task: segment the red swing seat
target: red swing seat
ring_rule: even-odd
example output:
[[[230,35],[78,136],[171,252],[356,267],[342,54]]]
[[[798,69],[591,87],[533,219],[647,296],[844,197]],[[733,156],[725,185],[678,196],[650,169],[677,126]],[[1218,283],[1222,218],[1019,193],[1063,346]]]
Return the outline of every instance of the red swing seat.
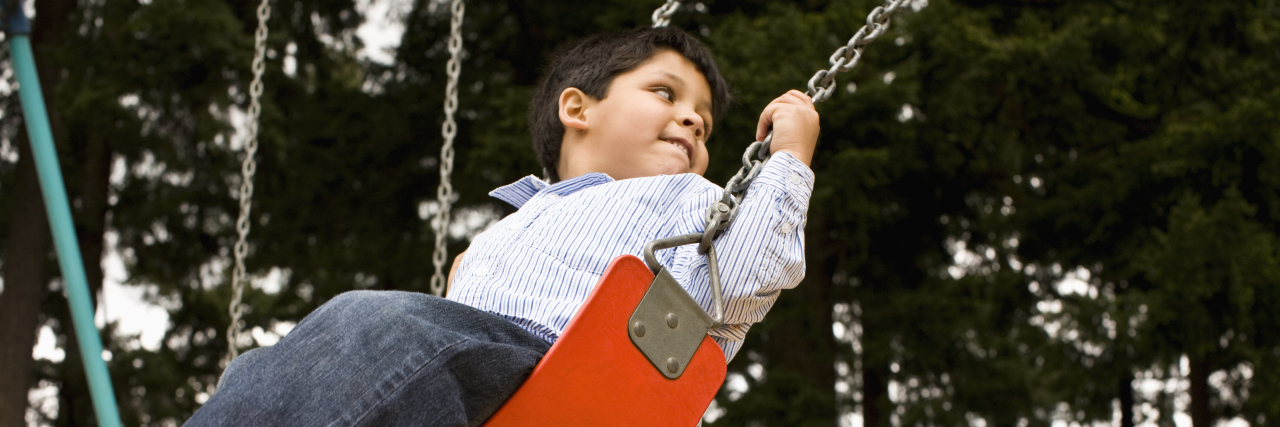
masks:
[[[528,380],[485,424],[490,427],[509,426],[694,426],[698,423],[726,378],[726,361],[722,350],[709,336],[705,336],[680,377],[668,380],[629,339],[627,322],[656,277],[638,257],[624,254],[614,259],[562,335],[536,367]]]

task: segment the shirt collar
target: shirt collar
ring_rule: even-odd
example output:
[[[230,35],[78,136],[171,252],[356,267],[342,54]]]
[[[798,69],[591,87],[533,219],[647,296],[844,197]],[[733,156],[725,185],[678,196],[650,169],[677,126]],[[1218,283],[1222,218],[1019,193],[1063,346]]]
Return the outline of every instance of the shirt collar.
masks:
[[[558,182],[552,185],[532,175],[527,176],[513,183],[498,188],[490,192],[490,196],[501,200],[519,209],[532,198],[539,193],[544,191],[561,196],[566,196],[587,188],[615,181],[605,173],[594,172]]]

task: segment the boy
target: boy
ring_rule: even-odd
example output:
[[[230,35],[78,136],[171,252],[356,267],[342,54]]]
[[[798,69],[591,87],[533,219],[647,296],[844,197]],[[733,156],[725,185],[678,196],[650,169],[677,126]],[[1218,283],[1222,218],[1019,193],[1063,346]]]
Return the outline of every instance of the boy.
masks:
[[[727,88],[704,46],[680,30],[662,28],[638,30],[589,38],[556,58],[530,106],[530,127],[537,153],[552,183],[529,177],[490,193],[520,209],[476,237],[454,267],[448,301],[421,294],[390,292],[348,292],[317,309],[276,345],[248,352],[226,369],[218,392],[187,424],[193,425],[480,425],[518,388],[585,299],[611,259],[622,254],[639,254],[646,241],[703,230],[705,209],[720,197],[722,189],[701,177],[707,166],[706,140],[729,99]],[[808,166],[818,133],[818,117],[809,98],[794,90],[769,103],[760,116],[757,139],[773,128],[772,158],[751,186],[733,225],[716,242],[724,285],[726,325],[710,332],[729,359],[736,355],[749,325],[762,319],[781,289],[793,287],[803,278],[803,222],[814,177]],[[657,252],[659,260],[704,308],[711,308],[706,261],[692,245]]]

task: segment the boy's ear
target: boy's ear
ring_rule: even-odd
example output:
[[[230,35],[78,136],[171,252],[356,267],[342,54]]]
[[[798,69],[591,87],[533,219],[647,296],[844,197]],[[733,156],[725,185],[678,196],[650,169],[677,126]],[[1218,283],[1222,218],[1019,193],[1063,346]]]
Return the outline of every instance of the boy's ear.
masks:
[[[587,110],[593,100],[586,94],[578,88],[569,87],[563,90],[558,101],[558,111],[559,119],[566,128],[570,128],[584,130],[588,128],[587,117]]]

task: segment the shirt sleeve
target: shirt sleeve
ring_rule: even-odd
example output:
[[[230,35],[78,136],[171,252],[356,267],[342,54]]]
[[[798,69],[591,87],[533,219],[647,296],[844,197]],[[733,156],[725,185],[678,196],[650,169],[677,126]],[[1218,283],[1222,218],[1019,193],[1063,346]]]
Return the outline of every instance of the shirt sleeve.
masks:
[[[780,152],[773,155],[749,187],[745,199],[740,202],[738,215],[730,227],[714,243],[719,261],[725,308],[724,325],[709,332],[730,359],[736,354],[750,326],[763,319],[782,289],[794,288],[805,275],[804,244],[804,229],[809,201],[812,194],[814,174],[808,167],[788,153]],[[658,252],[659,259],[704,309],[714,312],[706,257],[697,253],[697,245],[687,245]],[[702,191],[681,201],[677,217],[672,219],[664,234],[670,236],[704,231],[705,210],[721,196],[718,191]]]

